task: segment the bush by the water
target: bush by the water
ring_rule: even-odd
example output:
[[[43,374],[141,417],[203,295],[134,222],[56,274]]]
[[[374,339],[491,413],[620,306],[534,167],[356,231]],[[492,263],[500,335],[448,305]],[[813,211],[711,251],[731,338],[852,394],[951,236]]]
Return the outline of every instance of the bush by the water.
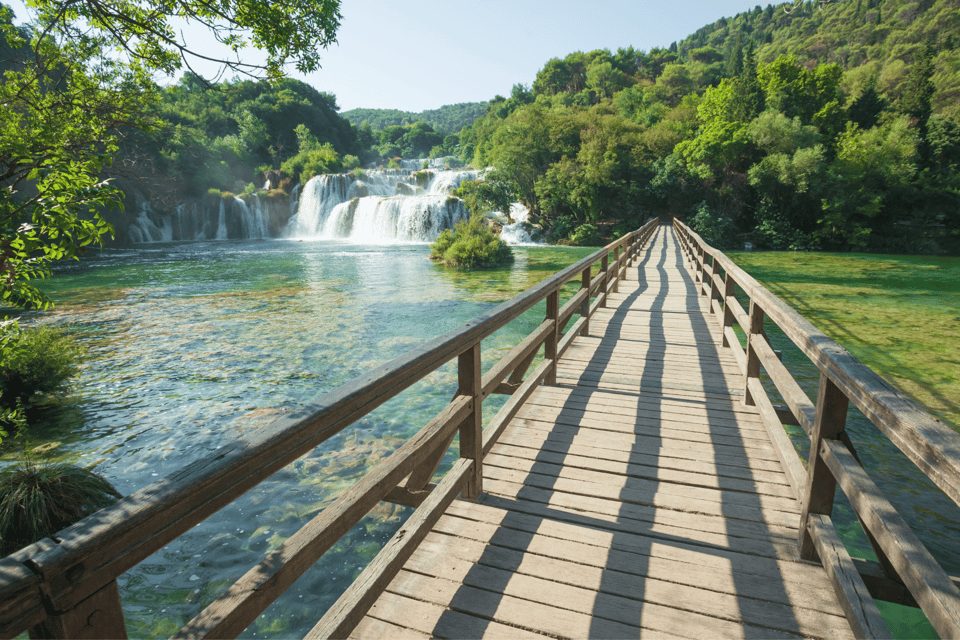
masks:
[[[59,391],[77,372],[85,354],[85,349],[71,338],[49,327],[22,328],[14,321],[0,322],[0,429],[15,431],[23,425],[23,409],[28,408],[37,396]]]
[[[53,534],[87,516],[113,503],[122,496],[102,476],[82,467],[66,464],[29,463],[0,471],[0,557],[4,557],[36,541]]]
[[[713,213],[704,201],[696,207],[696,214],[690,221],[689,226],[708,244],[720,250],[732,250],[742,248],[743,245],[738,236],[738,231],[734,223],[727,217],[719,213]]]
[[[494,234],[493,230],[487,224],[481,215],[473,215],[469,220],[458,223],[453,231],[445,229],[431,246],[431,259],[441,260],[446,264],[459,267],[475,268],[492,267],[513,262],[513,254],[509,245]]]
[[[569,243],[576,246],[600,246],[603,244],[599,229],[593,224],[586,223],[577,227],[569,236]]]

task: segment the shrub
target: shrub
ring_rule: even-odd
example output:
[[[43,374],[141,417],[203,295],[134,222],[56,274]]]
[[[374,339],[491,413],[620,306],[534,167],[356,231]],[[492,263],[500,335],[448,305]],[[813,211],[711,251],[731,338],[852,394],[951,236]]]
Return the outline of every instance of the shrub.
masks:
[[[742,248],[742,243],[739,238],[737,228],[729,218],[718,213],[713,213],[705,202],[701,202],[695,209],[696,214],[690,221],[689,226],[708,244],[720,250],[733,250]]]
[[[566,215],[557,215],[550,224],[549,235],[554,241],[561,241],[571,235],[575,229],[575,222],[572,216]]]
[[[0,407],[14,411],[19,405],[28,406],[35,395],[52,393],[61,389],[66,382],[78,372],[79,365],[85,354],[85,349],[70,338],[48,327],[21,329],[16,322],[7,322],[0,325]]]
[[[22,466],[0,470],[0,557],[4,557],[36,541],[53,535],[62,529],[110,504],[122,497],[102,476],[82,467],[64,464],[40,464],[28,462]]]
[[[457,223],[455,231],[443,230],[431,247],[431,259],[442,260],[446,265],[469,268],[482,268],[508,264],[513,261],[513,253],[509,245],[495,235],[482,216],[474,215],[468,220]]]
[[[576,246],[598,246],[602,245],[602,241],[599,230],[595,225],[587,223],[579,226],[570,234],[569,239],[570,243]]]

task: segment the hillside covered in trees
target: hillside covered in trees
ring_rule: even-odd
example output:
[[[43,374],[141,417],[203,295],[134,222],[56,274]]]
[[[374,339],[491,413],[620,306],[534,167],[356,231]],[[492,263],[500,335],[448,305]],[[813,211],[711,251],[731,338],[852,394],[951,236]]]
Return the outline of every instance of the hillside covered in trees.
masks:
[[[498,169],[487,180],[501,183],[560,239],[581,225],[609,221],[625,229],[663,211],[688,217],[710,240],[723,247],[737,247],[748,241],[762,248],[856,250],[914,253],[960,252],[960,131],[954,87],[960,77],[960,12],[955,1],[849,0],[771,6],[716,23],[668,49],[578,52],[545,63],[530,87],[516,86],[509,98],[495,98],[485,116],[459,134],[463,160]],[[837,44],[851,38],[845,50]]]
[[[477,102],[475,103],[461,103],[443,106],[437,109],[424,111],[419,113],[387,109],[369,109],[359,108],[343,112],[342,116],[358,127],[367,122],[375,132],[391,126],[410,125],[421,121],[427,123],[435,130],[450,133],[457,133],[480,117],[485,115],[489,102]]]

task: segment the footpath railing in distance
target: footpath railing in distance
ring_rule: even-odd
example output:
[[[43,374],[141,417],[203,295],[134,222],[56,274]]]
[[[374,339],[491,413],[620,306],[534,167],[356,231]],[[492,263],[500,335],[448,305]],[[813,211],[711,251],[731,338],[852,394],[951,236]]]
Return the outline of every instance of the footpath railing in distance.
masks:
[[[453,399],[433,420],[252,569],[176,634],[177,638],[236,637],[279,596],[379,502],[385,500],[417,507],[409,519],[311,632],[311,637],[338,637],[348,635],[457,494],[469,499],[479,497],[483,482],[483,457],[529,395],[540,384],[555,384],[557,360],[578,334],[587,329],[590,315],[605,302],[659,223],[655,219],[476,319],[350,381],[305,408],[220,448],[214,457],[198,461],[59,532],[55,539],[44,539],[0,561],[0,637],[11,638],[28,629],[34,638],[126,638],[117,577],[256,485],[450,361],[458,362],[458,391]],[[488,371],[481,374],[481,342],[543,300],[547,300],[545,321]],[[460,458],[435,486],[430,482],[455,435],[459,434]],[[493,393],[512,395],[483,430],[482,403]],[[581,282],[580,290],[561,306],[560,288],[572,281]],[[544,362],[526,374],[543,345]],[[601,269],[594,277],[592,270],[598,261]],[[567,328],[575,314],[581,316]]]
[[[850,624],[858,637],[890,637],[873,598],[921,608],[942,638],[960,638],[960,579],[949,577],[870,478],[844,429],[849,403],[854,405],[954,502],[960,505],[960,435],[929,414],[815,327],[677,219],[673,225],[694,272],[699,292],[710,299],[710,308],[723,328],[723,346],[731,346],[745,375],[744,403],[757,406],[802,508],[797,552],[804,560],[820,560],[830,576]],[[819,391],[815,403],[806,395],[773,350],[762,326],[766,316],[820,369]],[[838,484],[849,499],[880,563],[851,559],[833,527],[831,515],[835,491]],[[782,425],[800,425],[810,439],[810,456],[805,468]],[[787,406],[779,407],[772,403],[759,379],[762,366]],[[750,300],[747,313],[735,294],[738,285]],[[733,326],[736,322],[747,337],[745,350],[741,345]]]

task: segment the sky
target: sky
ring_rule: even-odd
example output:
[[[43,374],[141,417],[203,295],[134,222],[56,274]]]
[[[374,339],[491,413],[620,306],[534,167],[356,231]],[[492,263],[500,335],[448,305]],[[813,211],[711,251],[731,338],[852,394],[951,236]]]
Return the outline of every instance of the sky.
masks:
[[[358,108],[380,108],[419,112],[451,104],[489,100],[496,95],[508,96],[514,84],[532,85],[538,71],[553,57],[562,58],[572,52],[607,48],[612,51],[630,46],[646,51],[654,47],[666,47],[721,17],[732,17],[757,5],[759,0],[579,0],[413,0],[342,0],[338,43],[323,51],[320,70],[304,75],[291,70],[290,75],[335,96],[342,111]],[[200,50],[209,47],[210,36],[187,28],[185,37]],[[21,2],[6,0],[21,20],[27,17]],[[200,68],[201,72],[211,77],[217,70]],[[252,51],[250,60],[263,59]]]

